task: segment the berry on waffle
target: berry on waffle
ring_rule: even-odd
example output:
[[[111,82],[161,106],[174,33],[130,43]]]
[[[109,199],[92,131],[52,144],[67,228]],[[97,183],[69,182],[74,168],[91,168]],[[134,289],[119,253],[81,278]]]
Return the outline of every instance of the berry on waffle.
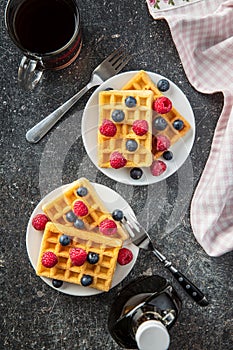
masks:
[[[42,209],[52,222],[63,225],[64,234],[67,226],[73,228],[73,235],[81,229],[87,232],[94,232],[95,234],[104,235],[99,228],[105,219],[113,220],[111,215],[105,206],[92,185],[86,178],[81,178],[68,185],[62,192],[62,193],[47,203],[43,205]],[[123,241],[127,239],[128,235],[118,222],[116,222],[116,231],[111,237],[119,239]],[[84,216],[76,216],[81,213]]]
[[[110,90],[99,92],[99,118],[98,141],[98,165],[103,168],[113,168],[117,169],[121,167],[147,167],[151,165],[153,156],[151,152],[152,144],[152,109],[153,93],[150,91],[131,91]],[[103,126],[107,124],[106,120],[116,125],[116,133],[106,137],[106,132],[103,133]],[[114,154],[119,154],[117,163],[112,160]],[[135,128],[135,121],[137,126]]]
[[[86,231],[80,230],[76,230],[75,236],[72,235],[74,231],[74,227],[66,227],[66,234],[71,238],[68,245],[63,245],[59,242],[64,228],[62,225],[49,222],[46,225],[41,244],[40,252],[36,271],[37,275],[60,281],[77,284],[84,286],[88,286],[103,291],[107,291],[111,288],[112,280],[116,267],[119,251],[122,245],[122,241],[111,237],[98,235],[92,232],[87,233]],[[84,258],[80,266],[72,262],[74,250],[83,251],[87,254],[98,255],[98,259],[94,262]],[[43,264],[43,257],[49,254],[56,257],[56,264]]]
[[[153,112],[152,125],[152,132],[153,136],[152,145],[152,152],[155,159],[159,158],[163,153],[163,151],[157,149],[154,145],[157,145],[156,139],[158,135],[165,135],[170,141],[171,146],[178,141],[189,131],[191,127],[188,121],[172,106],[168,112],[160,114],[155,111]],[[154,105],[157,99],[161,100],[162,97],[166,97],[159,90],[146,72],[142,70],[137,73],[123,86],[122,90],[148,90],[153,92],[153,103]],[[182,127],[177,127],[180,126],[182,125]]]

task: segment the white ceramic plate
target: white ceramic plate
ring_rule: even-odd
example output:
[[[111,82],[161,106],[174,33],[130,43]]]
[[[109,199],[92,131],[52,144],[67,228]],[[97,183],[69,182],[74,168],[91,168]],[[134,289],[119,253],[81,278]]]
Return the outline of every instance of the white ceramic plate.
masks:
[[[59,188],[54,190],[42,199],[33,212],[30,218],[27,229],[26,238],[26,245],[29,258],[32,265],[35,270],[37,265],[42,238],[43,232],[35,230],[32,225],[32,220],[35,215],[39,213],[43,213],[42,209],[42,205],[47,202],[51,200],[55,197],[60,194],[63,189],[69,185],[64,185]],[[97,193],[101,198],[110,213],[115,209],[121,209],[125,214],[130,213],[134,215],[134,213],[132,209],[126,201],[117,193],[111,189],[107,187],[99,184],[92,183]],[[54,288],[52,284],[52,280],[48,278],[41,277],[43,281],[53,288],[63,293],[76,296],[89,296],[97,294],[102,293],[101,291],[89,287],[85,287],[78,285],[64,282],[61,288]],[[139,249],[134,244],[130,243],[126,245],[133,253],[133,260],[128,264],[121,267],[118,263],[113,279],[112,284],[112,288],[121,282],[129,273],[133,267],[136,261]]]
[[[130,168],[113,169],[111,168],[102,168],[98,167],[97,152],[97,141],[98,119],[98,96],[99,92],[109,87],[116,89],[120,89],[139,71],[130,71],[115,76],[104,82],[101,86],[97,88],[88,101],[83,113],[82,122],[82,136],[85,149],[91,160],[100,171],[113,180],[123,183],[133,185],[146,185],[155,183],[165,179],[171,175],[179,169],[185,161],[191,151],[195,137],[195,121],[193,111],[187,98],[181,90],[170,80],[160,75],[151,72],[147,72],[155,84],[161,79],[164,78],[170,82],[170,87],[168,91],[162,94],[170,98],[174,106],[185,118],[191,124],[191,130],[182,138],[170,148],[174,156],[171,161],[162,160],[167,164],[167,169],[161,176],[153,176],[150,171],[150,168],[143,168],[143,175],[140,180],[135,180],[130,177]]]

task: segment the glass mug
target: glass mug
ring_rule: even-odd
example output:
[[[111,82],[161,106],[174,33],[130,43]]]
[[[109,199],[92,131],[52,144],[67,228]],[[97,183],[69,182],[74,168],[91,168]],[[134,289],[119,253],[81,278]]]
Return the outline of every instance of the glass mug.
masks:
[[[39,81],[42,75],[44,70],[56,70],[65,68],[73,62],[79,54],[82,44],[82,38],[80,24],[80,16],[76,0],[9,0],[6,7],[5,16],[5,23],[10,36],[15,45],[22,51],[24,55],[21,61],[18,71],[18,80],[21,86],[30,90],[34,88]]]

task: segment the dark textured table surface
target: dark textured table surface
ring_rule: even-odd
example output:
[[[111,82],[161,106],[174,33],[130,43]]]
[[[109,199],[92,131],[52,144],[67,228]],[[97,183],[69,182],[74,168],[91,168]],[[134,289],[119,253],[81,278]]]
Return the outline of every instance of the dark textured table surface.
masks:
[[[8,350],[29,349],[51,350],[55,349],[68,350],[78,349],[83,350],[120,349],[108,333],[107,322],[110,307],[118,291],[131,280],[142,275],[158,274],[167,278],[174,286],[182,299],[183,305],[179,320],[171,331],[171,350],[229,350],[233,348],[232,339],[232,254],[227,254],[218,258],[209,257],[195,239],[190,225],[189,212],[191,198],[205,165],[210,149],[214,130],[223,106],[222,94],[205,95],[195,91],[187,79],[167,25],[165,21],[154,21],[149,15],[145,1],[135,1],[127,2],[79,0],[83,31],[83,48],[77,61],[64,71],[46,72],[39,87],[34,92],[26,92],[19,88],[17,81],[17,69],[21,55],[9,39],[4,26],[4,9],[7,1],[0,0],[1,30],[0,53],[1,81],[0,109],[1,113],[1,208],[0,263],[1,282],[0,305],[0,349]],[[88,82],[91,72],[99,62],[122,44],[133,57],[123,71],[142,69],[158,73],[167,77],[183,90],[189,100],[194,112],[196,123],[196,139],[190,155],[180,170],[161,183],[149,186],[133,187],[117,183],[96,170],[86,154],[80,134],[80,126],[83,109],[93,91],[88,92],[53,130],[37,144],[29,144],[25,138],[26,131],[79,90]],[[194,303],[178,285],[170,273],[147,252],[140,252],[136,264],[126,279],[109,292],[90,297],[76,297],[63,294],[51,288],[37,276],[29,261],[26,248],[26,227],[32,211],[44,195],[62,184],[68,183],[81,176],[86,176],[92,181],[106,185],[124,195],[139,217],[143,214],[144,222],[158,246],[176,265],[208,295],[210,302],[208,307],[203,308]],[[54,145],[54,139],[61,138],[59,150]],[[73,130],[72,136],[67,138],[67,129]],[[72,139],[76,128],[77,137]],[[155,215],[159,208],[161,216]],[[150,193],[150,201],[148,206],[148,193]]]

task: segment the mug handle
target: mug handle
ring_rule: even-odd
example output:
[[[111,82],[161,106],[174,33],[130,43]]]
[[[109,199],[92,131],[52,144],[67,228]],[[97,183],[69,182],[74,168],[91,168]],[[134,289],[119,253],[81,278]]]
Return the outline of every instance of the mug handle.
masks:
[[[23,56],[18,71],[18,79],[19,83],[23,88],[27,90],[33,90],[40,80],[43,73],[42,62],[39,58],[39,60],[34,60],[29,58],[25,56]],[[39,65],[37,64],[40,63]]]

